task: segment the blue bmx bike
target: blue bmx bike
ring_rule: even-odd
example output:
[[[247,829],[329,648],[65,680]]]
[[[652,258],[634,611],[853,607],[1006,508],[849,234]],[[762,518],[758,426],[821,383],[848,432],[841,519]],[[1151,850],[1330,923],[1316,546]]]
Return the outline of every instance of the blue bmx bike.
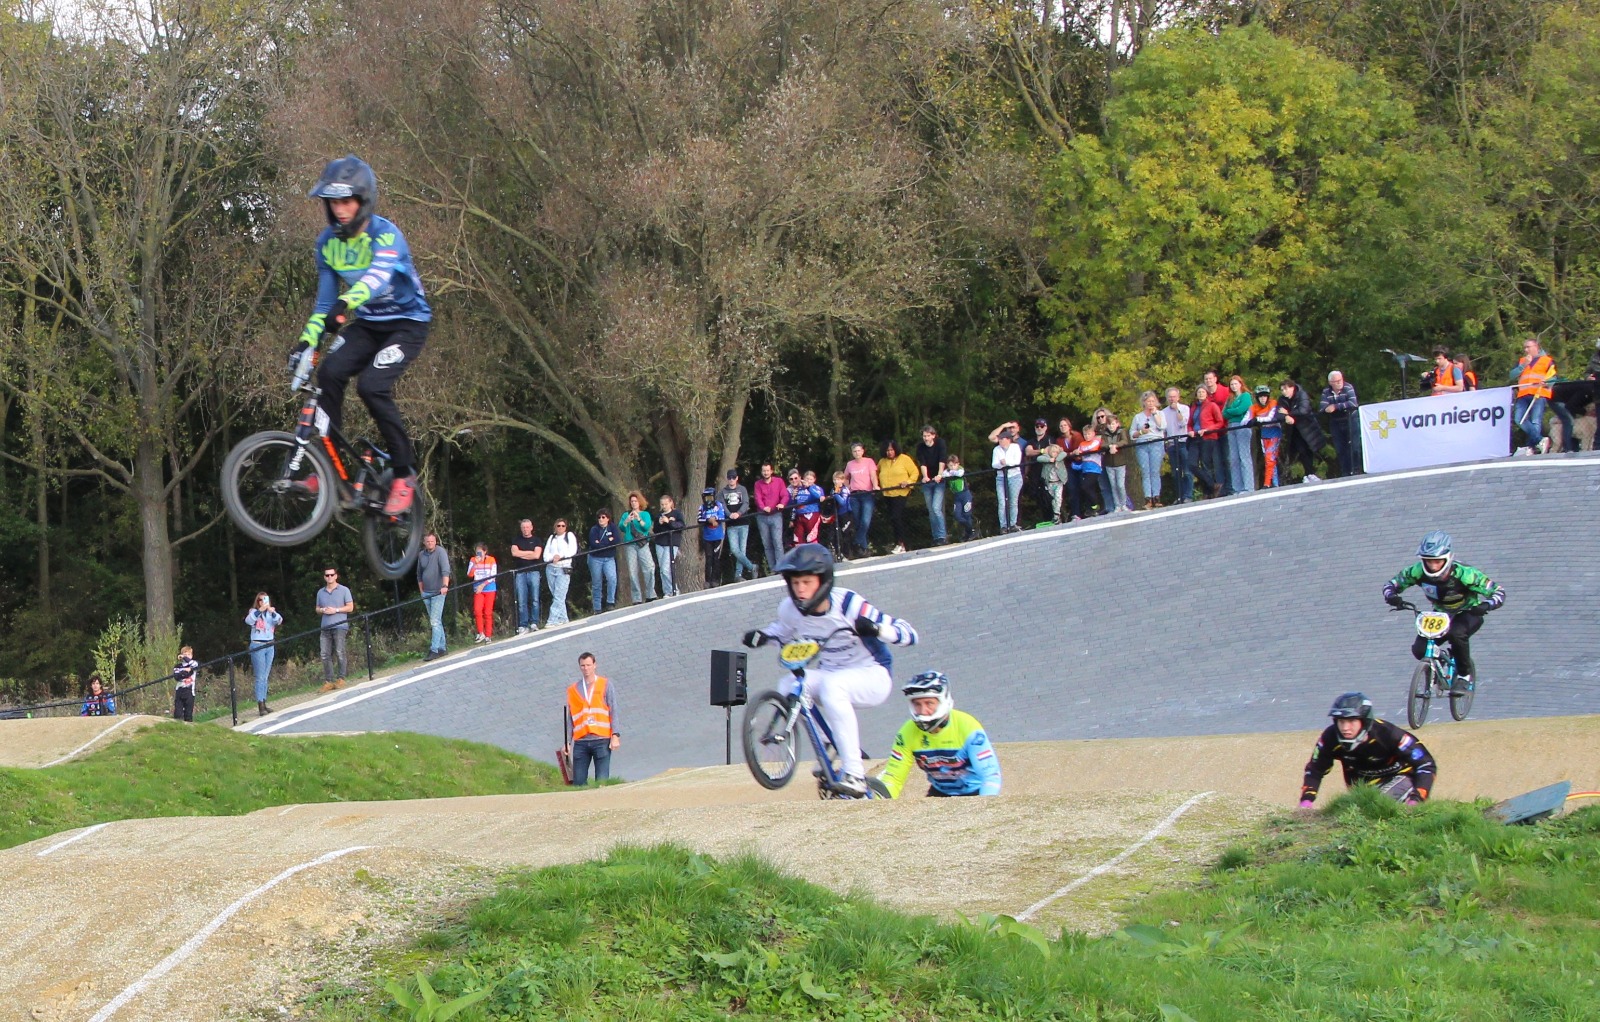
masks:
[[[778,655],[780,664],[793,675],[792,692],[765,691],[746,704],[741,735],[746,763],[758,783],[770,790],[782,789],[794,778],[799,758],[802,733],[808,736],[818,764],[814,771],[820,799],[853,799],[862,797],[841,784],[844,775],[830,730],[808,690],[807,669],[817,660],[829,640],[840,634],[853,634],[850,628],[841,628],[822,640],[800,640],[783,644]],[[889,792],[881,780],[869,776],[867,798],[890,798]]]
[[[1458,674],[1456,661],[1445,640],[1453,619],[1448,613],[1434,609],[1422,610],[1408,602],[1403,602],[1394,609],[1414,612],[1416,633],[1426,641],[1424,656],[1414,670],[1409,690],[1407,706],[1408,722],[1413,729],[1419,729],[1426,724],[1432,699],[1448,695],[1451,717],[1457,721],[1466,720],[1473,703],[1476,678],[1461,679]]]

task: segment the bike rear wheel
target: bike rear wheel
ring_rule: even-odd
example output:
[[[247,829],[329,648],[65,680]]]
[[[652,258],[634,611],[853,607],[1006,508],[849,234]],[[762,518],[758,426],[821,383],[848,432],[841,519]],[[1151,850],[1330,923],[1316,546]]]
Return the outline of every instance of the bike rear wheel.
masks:
[[[291,463],[301,450],[294,434],[281,431],[264,431],[245,438],[228,453],[222,468],[222,495],[227,512],[240,531],[257,542],[278,546],[302,545],[322,532],[334,515],[338,497],[336,477],[326,455],[314,442],[306,446],[298,464],[291,469]]]
[[[1463,721],[1468,717],[1474,700],[1476,679],[1473,679],[1465,691],[1456,691],[1453,686],[1449,698],[1450,710],[1452,718],[1457,721]]]
[[[409,510],[399,515],[385,515],[380,508],[367,508],[363,528],[363,545],[372,566],[383,579],[397,580],[408,575],[413,569],[420,550],[426,522],[423,492],[418,486]]]
[[[1426,724],[1433,691],[1433,679],[1434,663],[1430,660],[1426,660],[1418,664],[1412,677],[1407,707],[1409,725],[1414,729],[1419,729]]]
[[[791,781],[795,773],[801,736],[797,714],[791,722],[791,707],[789,699],[770,689],[760,694],[745,707],[742,728],[742,743],[747,766],[758,783],[770,790],[780,789]]]

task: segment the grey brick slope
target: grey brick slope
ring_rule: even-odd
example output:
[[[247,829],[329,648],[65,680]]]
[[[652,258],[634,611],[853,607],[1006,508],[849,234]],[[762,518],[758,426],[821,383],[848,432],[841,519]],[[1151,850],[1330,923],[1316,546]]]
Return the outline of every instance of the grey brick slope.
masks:
[[[919,628],[921,644],[894,652],[896,681],[926,669],[943,669],[954,681],[958,705],[977,714],[998,741],[1189,735],[1301,729],[1320,728],[1332,697],[1350,688],[1367,691],[1385,716],[1401,720],[1411,668],[1411,616],[1387,611],[1378,594],[1383,582],[1410,561],[1420,535],[1436,527],[1452,532],[1459,558],[1484,569],[1509,590],[1507,606],[1490,617],[1474,643],[1482,680],[1475,718],[1600,713],[1600,635],[1593,618],[1600,582],[1594,519],[1600,507],[1600,458],[1580,456],[1511,461],[1326,483],[1069,526],[847,566],[838,581]],[[592,651],[616,687],[623,746],[613,759],[613,773],[637,779],[670,767],[723,762],[724,714],[707,705],[709,651],[736,648],[741,632],[770,622],[781,592],[775,580],[762,580],[619,612],[484,649],[261,722],[274,733],[335,730],[411,730],[483,741],[549,761],[560,740],[561,703],[580,651]],[[897,692],[885,705],[861,712],[866,751],[882,756],[906,711]],[[751,652],[752,692],[771,687],[779,675],[770,649]]]

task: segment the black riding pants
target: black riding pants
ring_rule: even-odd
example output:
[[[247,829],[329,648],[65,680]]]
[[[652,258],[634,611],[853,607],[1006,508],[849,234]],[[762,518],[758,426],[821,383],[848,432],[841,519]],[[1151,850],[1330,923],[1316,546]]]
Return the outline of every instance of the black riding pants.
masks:
[[[327,412],[331,426],[342,431],[342,414],[345,389],[352,376],[357,377],[357,391],[383,435],[396,478],[413,473],[416,465],[414,449],[393,396],[395,383],[424,348],[430,323],[416,320],[369,321],[356,319],[343,332],[321,360],[317,378],[323,394],[321,408]]]
[[[1468,675],[1476,677],[1475,665],[1470,652],[1470,637],[1483,625],[1484,611],[1473,609],[1460,612],[1453,617],[1450,628],[1443,638],[1450,643],[1457,665],[1457,675]],[[1413,643],[1413,656],[1420,661],[1424,657],[1428,640],[1419,635]]]

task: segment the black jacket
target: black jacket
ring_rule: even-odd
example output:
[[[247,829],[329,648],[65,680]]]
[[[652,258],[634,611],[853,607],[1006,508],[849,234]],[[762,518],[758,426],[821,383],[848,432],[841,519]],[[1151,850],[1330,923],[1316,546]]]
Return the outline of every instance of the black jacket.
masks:
[[[1292,397],[1280,397],[1279,404],[1287,414],[1296,420],[1292,427],[1313,452],[1319,451],[1325,444],[1326,439],[1309,394],[1304,386],[1297,386]]]

